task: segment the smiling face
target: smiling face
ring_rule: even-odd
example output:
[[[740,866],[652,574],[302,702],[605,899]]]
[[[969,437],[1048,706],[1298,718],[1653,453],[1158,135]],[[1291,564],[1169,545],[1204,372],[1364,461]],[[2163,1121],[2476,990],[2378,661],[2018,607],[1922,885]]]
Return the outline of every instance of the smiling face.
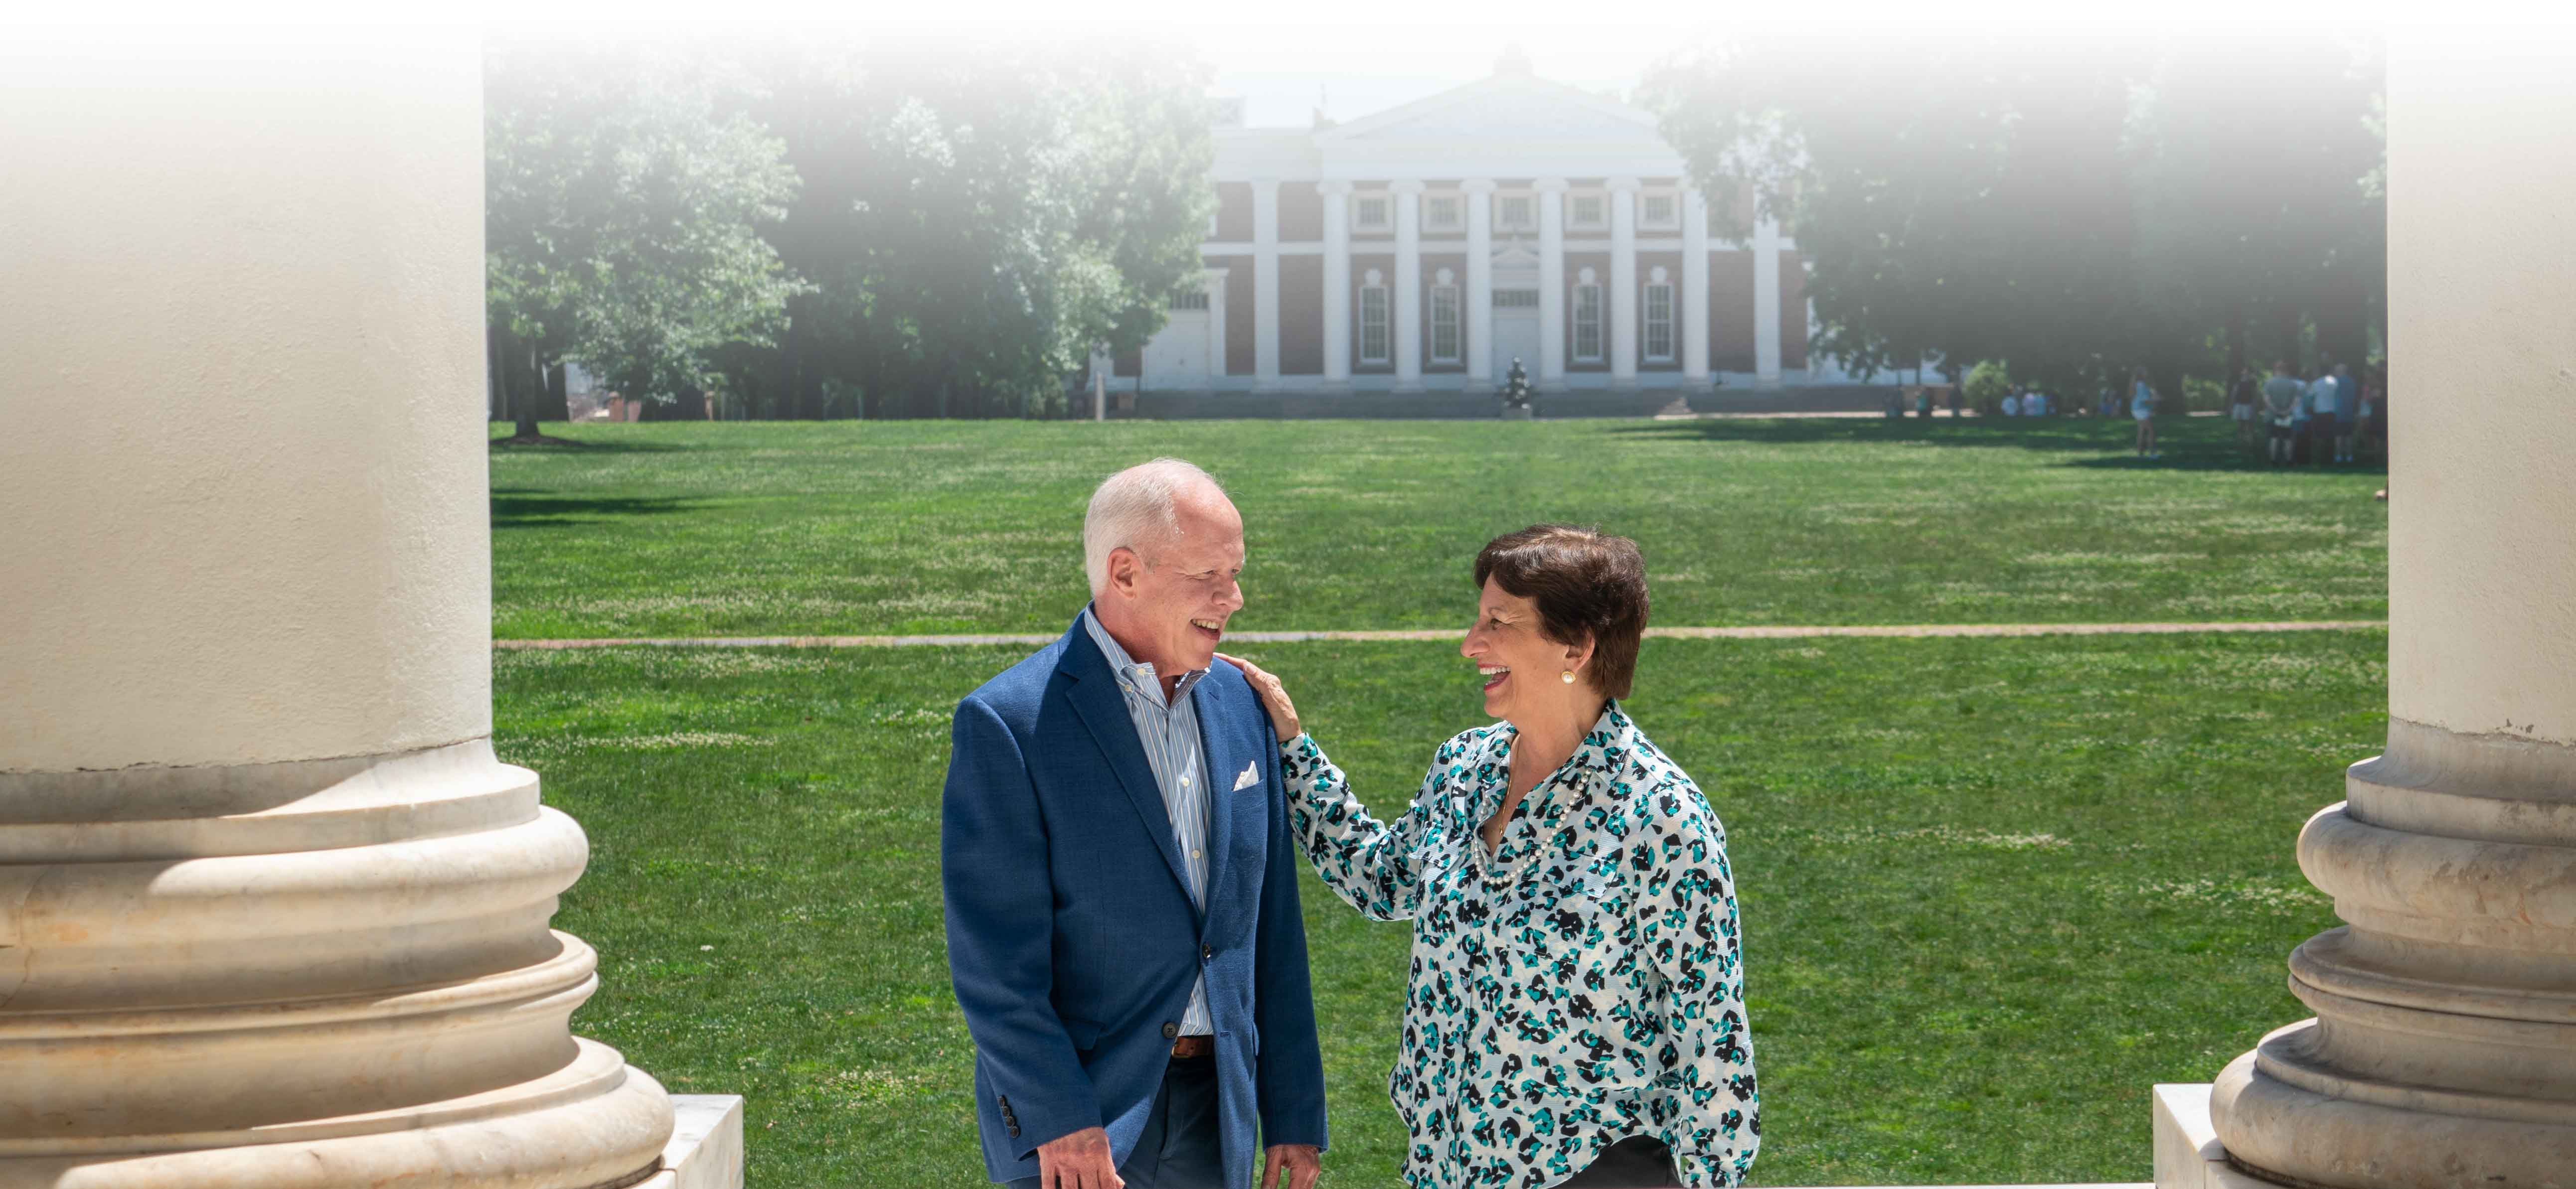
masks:
[[[1242,521],[1230,501],[1217,491],[1205,489],[1185,494],[1174,503],[1179,529],[1174,539],[1146,546],[1143,553],[1123,547],[1110,553],[1107,585],[1094,604],[1103,624],[1138,661],[1151,663],[1166,681],[1212,664],[1227,620],[1245,604],[1238,580],[1246,558]]]
[[[1582,668],[1592,652],[1589,642],[1575,647],[1547,638],[1535,601],[1506,592],[1495,579],[1488,578],[1481,594],[1477,617],[1461,646],[1461,654],[1477,664],[1487,715],[1519,724],[1567,715],[1580,702],[1599,702]],[[1577,680],[1569,685],[1561,677],[1568,669],[1576,672]]]

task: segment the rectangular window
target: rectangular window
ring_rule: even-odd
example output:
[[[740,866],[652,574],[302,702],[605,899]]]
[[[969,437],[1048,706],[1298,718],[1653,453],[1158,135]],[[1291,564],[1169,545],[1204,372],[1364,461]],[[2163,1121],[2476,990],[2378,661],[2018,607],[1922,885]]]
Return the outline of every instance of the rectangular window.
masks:
[[[1427,230],[1440,231],[1455,231],[1462,228],[1462,220],[1460,198],[1456,195],[1432,195],[1425,199],[1425,226]]]
[[[1646,193],[1642,201],[1642,223],[1649,228],[1669,229],[1678,225],[1675,196],[1670,193]]]
[[[1204,290],[1192,290],[1175,294],[1170,301],[1169,309],[1176,311],[1204,311],[1210,309],[1209,294]]]
[[[1389,325],[1388,289],[1383,285],[1363,286],[1360,292],[1360,362],[1364,364],[1384,364],[1390,361],[1391,335]]]
[[[1579,361],[1597,362],[1602,359],[1601,286],[1596,285],[1578,285],[1574,292],[1574,358]]]
[[[1355,196],[1353,223],[1356,230],[1381,231],[1391,226],[1389,197],[1381,194]]]
[[[1649,284],[1644,291],[1644,355],[1647,360],[1661,362],[1671,361],[1673,354],[1673,287],[1668,284]]]
[[[1587,229],[1598,229],[1606,225],[1604,196],[1597,194],[1582,194],[1573,196],[1570,208],[1570,226]]]
[[[1431,293],[1431,359],[1433,363],[1452,364],[1459,362],[1462,356],[1459,299],[1459,288],[1453,285],[1433,286]]]
[[[1521,288],[1493,290],[1493,309],[1537,309],[1539,305],[1539,293],[1537,289]]]
[[[1532,196],[1526,195],[1505,195],[1499,201],[1500,216],[1498,222],[1501,229],[1507,231],[1535,231],[1536,223]]]

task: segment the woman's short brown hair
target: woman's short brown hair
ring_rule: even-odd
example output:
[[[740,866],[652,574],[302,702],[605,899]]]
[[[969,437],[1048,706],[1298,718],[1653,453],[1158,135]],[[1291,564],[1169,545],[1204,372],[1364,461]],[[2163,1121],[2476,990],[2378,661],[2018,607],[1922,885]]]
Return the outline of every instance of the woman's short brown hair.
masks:
[[[1633,540],[1573,525],[1541,524],[1497,537],[1487,544],[1475,560],[1475,581],[1480,591],[1490,577],[1504,592],[1530,600],[1537,606],[1545,636],[1563,644],[1593,641],[1592,683],[1610,698],[1625,698],[1630,694],[1641,637],[1648,620],[1649,601],[1641,552]]]

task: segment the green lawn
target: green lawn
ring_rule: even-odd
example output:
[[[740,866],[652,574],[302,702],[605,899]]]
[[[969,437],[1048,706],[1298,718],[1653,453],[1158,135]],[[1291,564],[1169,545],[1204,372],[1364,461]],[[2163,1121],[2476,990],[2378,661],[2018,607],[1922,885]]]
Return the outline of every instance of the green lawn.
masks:
[[[2267,1029],[2305,1015],[2283,988],[2287,950],[2333,920],[2296,868],[2291,841],[2308,812],[2338,797],[2340,766],[2373,753],[2383,729],[2385,634],[2359,631],[2276,635],[1648,642],[1631,711],[1701,783],[1729,827],[1747,940],[1749,1001],[1767,1117],[1757,1179],[1770,1185],[2147,1180],[2149,1085],[2207,1079]],[[1263,626],[1454,621],[1456,566],[1489,528],[1543,514],[1597,517],[1650,540],[1666,622],[2379,613],[2378,522],[2361,478],[2107,467],[2039,436],[1955,431],[1978,445],[1871,440],[1873,427],[1681,429],[1596,426],[631,428],[624,439],[674,449],[498,459],[504,625],[514,633],[1055,626],[1071,608],[1070,521],[1082,487],[1111,462],[1167,448],[1208,459],[1247,491],[1256,547],[1271,546],[1253,596]],[[937,869],[938,796],[952,704],[1020,649],[642,650],[496,653],[498,744],[591,832],[594,859],[557,920],[603,952],[602,990],[575,1022],[681,1091],[749,1095],[750,1182],[765,1189],[981,1186],[970,1112],[969,1042],[945,979]],[[1445,644],[1313,644],[1255,650],[1290,682],[1309,723],[1381,812],[1409,797],[1434,742],[1477,720],[1473,675]],[[1361,922],[1307,877],[1306,903],[1333,1104],[1327,1185],[1392,1185],[1401,1136],[1381,1088],[1394,1048],[1408,931]],[[919,587],[858,581],[919,559],[930,569]],[[515,487],[566,501],[555,526]],[[2304,574],[2329,585],[2300,599],[2273,590]]]
[[[1197,460],[1233,487],[1248,524],[1245,630],[1460,626],[1469,607],[1468,572],[1475,550],[1492,535],[1551,518],[1598,524],[1639,539],[1647,555],[1660,625],[2376,619],[2385,616],[2385,508],[2369,497],[2385,481],[2377,469],[2277,472],[2241,460],[2218,419],[2167,420],[2168,457],[2152,465],[2131,459],[2126,421],[1943,421],[1890,424],[1874,420],[1462,422],[830,422],[549,426],[590,445],[493,450],[495,634],[505,637],[1059,631],[1083,601],[1078,526],[1090,487],[1112,470],[1163,453]]]

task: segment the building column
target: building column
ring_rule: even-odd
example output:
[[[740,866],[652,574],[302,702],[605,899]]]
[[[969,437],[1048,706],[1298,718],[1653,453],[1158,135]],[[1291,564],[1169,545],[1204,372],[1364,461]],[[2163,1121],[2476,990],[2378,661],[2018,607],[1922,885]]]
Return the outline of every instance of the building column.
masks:
[[[1216,379],[1226,375],[1227,322],[1225,296],[1229,268],[1218,267],[1203,269],[1203,290],[1207,297],[1209,314],[1207,321],[1208,373],[1212,388]]]
[[[1492,387],[1492,250],[1491,246],[1492,196],[1497,186],[1491,179],[1468,179],[1463,185],[1467,224],[1466,315],[1466,348],[1467,386],[1474,391]]]
[[[2563,66],[2571,46],[2551,33],[2512,43],[2424,29],[2391,45],[2387,120],[2390,389],[2406,394],[2390,445],[2388,734],[2384,753],[2347,769],[2344,801],[2320,811],[2299,834],[2298,862],[2346,923],[2305,942],[2289,957],[2290,988],[2316,1015],[2273,1032],[2217,1076],[2210,1119],[2232,1165],[2287,1183],[2346,1189],[2536,1189],[2569,1185],[2576,1162],[2576,600],[2576,488],[2566,467],[2576,450],[2563,345],[2576,338],[2576,224],[2563,217],[2576,157],[2537,150],[2551,130],[2576,126],[2576,79]]]
[[[1320,183],[1317,188],[1322,197],[1323,254],[1322,258],[1323,378],[1328,385],[1345,386],[1350,382],[1352,361],[1351,260],[1347,207],[1352,189],[1350,182],[1337,180]]]
[[[1271,179],[1252,182],[1254,235],[1255,386],[1276,387],[1281,384],[1279,350],[1280,343],[1278,202],[1279,180]]]
[[[1632,177],[1610,178],[1612,238],[1610,289],[1610,361],[1613,386],[1633,386],[1637,379],[1639,290],[1635,225],[1639,180]]]
[[[538,774],[497,760],[492,745],[480,49],[473,35],[426,27],[320,33],[293,53],[135,52],[21,36],[0,50],[13,98],[0,153],[30,184],[0,188],[0,255],[30,299],[0,303],[0,366],[10,378],[12,433],[0,442],[0,505],[10,509],[0,608],[0,1020],[0,1185],[90,1189],[311,1189],[380,1184],[577,1189],[656,1177],[675,1114],[663,1089],[608,1048],[570,1035],[567,1019],[596,989],[597,954],[548,922],[587,862],[581,827],[540,801]]]
[[[1560,383],[1565,375],[1566,339],[1566,291],[1563,225],[1564,197],[1569,184],[1562,178],[1539,178],[1533,185],[1539,197],[1540,261],[1539,316],[1541,325],[1540,380]]]
[[[1753,232],[1755,349],[1756,383],[1760,386],[1776,386],[1781,381],[1782,345],[1781,238],[1777,222],[1767,214],[1759,214]]]
[[[1392,287],[1395,380],[1397,391],[1420,390],[1422,370],[1422,287],[1419,235],[1420,197],[1424,188],[1421,181],[1408,179],[1395,181],[1391,186],[1395,207],[1395,233],[1394,283]]]
[[[1698,187],[1685,187],[1681,201],[1683,239],[1682,308],[1676,315],[1682,320],[1683,375],[1686,385],[1705,388],[1709,379],[1710,339],[1710,264],[1705,195]]]

